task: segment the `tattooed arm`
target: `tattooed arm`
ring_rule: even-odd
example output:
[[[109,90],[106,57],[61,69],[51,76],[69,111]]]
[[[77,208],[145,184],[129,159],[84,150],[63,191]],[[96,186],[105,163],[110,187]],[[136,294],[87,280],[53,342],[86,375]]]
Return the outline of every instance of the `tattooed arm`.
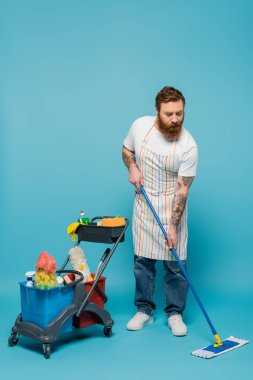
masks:
[[[123,145],[122,153],[122,157],[123,161],[129,170],[132,165],[137,167],[135,158],[135,154],[134,152],[129,150],[124,146]]]
[[[186,203],[189,190],[190,187],[194,179],[194,177],[186,177],[178,176],[175,188],[175,192],[172,207],[172,211],[170,221],[170,227],[168,235],[169,244],[168,245],[171,250],[172,246],[175,248],[177,247],[177,227],[178,225],[185,208]]]
[[[129,182],[133,184],[135,186],[137,191],[140,191],[140,185],[144,186],[142,173],[140,171],[137,166],[135,157],[135,153],[129,150],[124,146],[123,145],[122,154],[122,159],[129,171]]]

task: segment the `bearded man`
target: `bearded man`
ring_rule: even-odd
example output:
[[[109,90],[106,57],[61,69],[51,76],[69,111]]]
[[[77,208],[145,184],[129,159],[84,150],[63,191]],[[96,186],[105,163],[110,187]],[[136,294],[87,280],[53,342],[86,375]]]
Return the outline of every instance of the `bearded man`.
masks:
[[[133,123],[125,140],[122,153],[123,160],[129,171],[129,182],[136,186],[132,225],[134,249],[134,270],[136,283],[135,292],[135,305],[138,311],[127,324],[127,330],[138,330],[153,322],[153,315],[156,308],[153,298],[155,282],[157,260],[162,260],[164,268],[165,305],[164,311],[168,319],[168,326],[174,336],[183,336],[187,334],[187,328],[182,318],[186,303],[188,285],[170,249],[174,246],[185,269],[186,269],[187,245],[188,232],[187,227],[187,199],[190,186],[196,174],[198,157],[197,144],[191,135],[183,126],[184,117],[185,99],[181,92],[172,87],[165,86],[156,96],[156,116],[147,116],[139,118]],[[168,242],[167,244],[143,196],[140,192],[140,184],[144,187],[168,234]]]

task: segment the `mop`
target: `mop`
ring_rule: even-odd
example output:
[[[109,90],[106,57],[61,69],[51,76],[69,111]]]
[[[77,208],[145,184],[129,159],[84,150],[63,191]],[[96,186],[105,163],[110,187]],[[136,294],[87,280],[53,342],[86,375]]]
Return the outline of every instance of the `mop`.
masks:
[[[176,250],[172,246],[172,252],[179,265],[181,270],[189,285],[197,302],[200,307],[211,330],[214,336],[216,343],[210,345],[201,349],[196,350],[192,352],[192,355],[208,359],[212,358],[225,353],[232,350],[240,347],[250,342],[247,340],[241,339],[231,336],[226,339],[221,341],[220,337],[214,327],[203,305],[197,293],[194,288],[192,283],[177,254]],[[167,234],[160,220],[149,199],[142,185],[140,187],[141,191],[145,198],[156,220],[159,225],[164,236],[166,241],[168,242]]]

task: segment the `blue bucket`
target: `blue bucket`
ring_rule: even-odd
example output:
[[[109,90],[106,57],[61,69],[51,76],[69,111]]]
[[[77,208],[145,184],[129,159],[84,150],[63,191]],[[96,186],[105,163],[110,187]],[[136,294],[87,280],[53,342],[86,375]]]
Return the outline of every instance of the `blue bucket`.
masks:
[[[73,302],[74,294],[74,287],[58,287],[48,290],[43,290],[32,287],[26,286],[26,282],[20,282],[21,304],[22,321],[32,323],[38,326],[43,329],[61,313],[65,307],[69,306]],[[62,326],[61,332],[66,332],[72,330],[72,317]]]

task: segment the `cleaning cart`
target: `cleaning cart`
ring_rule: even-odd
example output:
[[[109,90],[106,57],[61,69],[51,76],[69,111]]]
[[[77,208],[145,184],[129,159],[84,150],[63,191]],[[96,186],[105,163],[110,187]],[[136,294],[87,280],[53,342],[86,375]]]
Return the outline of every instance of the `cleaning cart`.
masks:
[[[107,217],[96,216],[87,224],[80,224],[76,231],[78,245],[83,241],[89,242],[113,244],[112,248],[107,248],[103,254],[96,274],[92,275],[94,281],[82,282],[83,276],[81,272],[65,269],[69,260],[69,255],[59,270],[55,272],[59,275],[64,274],[68,274],[73,276],[73,281],[65,286],[61,286],[48,290],[42,290],[31,286],[27,286],[26,282],[20,282],[21,306],[21,312],[18,316],[12,329],[8,342],[11,347],[17,345],[19,338],[19,334],[42,342],[43,353],[46,359],[50,358],[51,350],[51,344],[56,341],[60,334],[65,332],[69,332],[76,328],[84,328],[96,324],[104,325],[103,332],[106,337],[112,336],[112,329],[114,322],[109,312],[103,308],[107,300],[105,292],[105,279],[102,275],[119,243],[123,242],[125,238],[125,232],[129,224],[128,218],[124,218],[124,225],[115,227],[99,226],[96,221]]]

